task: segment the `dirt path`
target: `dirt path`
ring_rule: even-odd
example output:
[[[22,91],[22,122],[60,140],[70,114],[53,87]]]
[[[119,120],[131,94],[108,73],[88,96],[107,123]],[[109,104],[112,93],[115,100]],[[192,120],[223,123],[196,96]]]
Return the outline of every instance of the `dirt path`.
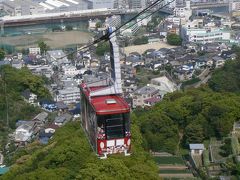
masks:
[[[175,177],[180,178],[180,177],[182,178],[193,177],[191,178],[195,177],[191,174],[159,174],[160,177]]]
[[[160,171],[162,168],[162,170],[166,169],[175,170],[183,170],[188,168],[185,166],[179,166],[175,165],[177,166],[171,165],[159,165],[159,166]]]

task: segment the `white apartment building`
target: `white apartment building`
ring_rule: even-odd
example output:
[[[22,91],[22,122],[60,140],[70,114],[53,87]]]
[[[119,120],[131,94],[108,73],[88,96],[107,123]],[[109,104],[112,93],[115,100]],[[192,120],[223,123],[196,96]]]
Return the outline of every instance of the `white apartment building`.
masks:
[[[230,13],[234,11],[240,11],[240,2],[238,1],[229,0],[229,13]]]
[[[138,24],[134,22],[131,22],[127,24],[120,29],[120,33],[124,36],[131,36],[135,34],[139,29],[139,28]]]
[[[182,38],[187,41],[189,42],[204,43],[202,44],[207,43],[216,42],[229,41],[231,37],[231,35],[229,31],[216,28],[190,28],[182,27]]]
[[[71,87],[73,88],[68,88],[61,90],[59,90],[59,92],[57,96],[56,95],[56,100],[57,102],[62,101],[66,104],[75,103],[79,102],[80,98],[80,89],[77,87]]]
[[[30,47],[29,50],[29,54],[33,54],[36,55],[41,53],[40,48],[38,47]]]

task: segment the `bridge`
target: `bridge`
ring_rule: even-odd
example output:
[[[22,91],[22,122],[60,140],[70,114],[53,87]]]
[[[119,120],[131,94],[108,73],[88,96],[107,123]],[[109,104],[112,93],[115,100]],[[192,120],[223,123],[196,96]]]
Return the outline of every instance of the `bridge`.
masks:
[[[20,26],[38,24],[51,22],[51,23],[55,22],[59,22],[59,20],[73,21],[76,20],[87,20],[93,18],[104,18],[113,15],[118,15],[135,14],[139,13],[142,9],[131,9],[127,10],[111,9],[103,8],[105,9],[93,9],[77,11],[66,12],[56,13],[36,14],[34,15],[14,16],[5,16],[0,18],[0,26],[2,30],[4,26],[5,27],[9,27]],[[173,14],[173,10],[166,7],[158,11],[168,14]]]

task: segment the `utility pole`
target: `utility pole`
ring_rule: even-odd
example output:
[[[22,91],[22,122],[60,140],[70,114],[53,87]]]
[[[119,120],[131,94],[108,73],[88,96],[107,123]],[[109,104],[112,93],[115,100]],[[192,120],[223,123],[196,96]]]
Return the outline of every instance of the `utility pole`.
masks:
[[[9,108],[8,97],[6,88],[7,84],[6,86],[5,76],[7,75],[2,72],[2,78],[4,85],[4,93],[5,97],[6,109],[6,120],[7,128],[9,128],[9,114],[8,111],[9,113]]]

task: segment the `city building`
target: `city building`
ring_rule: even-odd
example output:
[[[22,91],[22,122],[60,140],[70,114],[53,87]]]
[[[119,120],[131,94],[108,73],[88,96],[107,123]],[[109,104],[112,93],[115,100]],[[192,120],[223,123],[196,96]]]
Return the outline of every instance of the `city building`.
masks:
[[[121,24],[121,16],[119,15],[114,15],[110,17],[107,17],[105,20],[105,26],[108,27],[119,27]]]
[[[74,11],[85,10],[90,8],[90,2],[83,0],[50,0],[40,1],[39,5],[43,7],[46,13],[52,13],[65,12]]]
[[[25,1],[19,0],[16,0],[12,1],[4,1],[2,2],[3,10],[9,14],[11,16],[16,16],[29,15],[40,14],[45,12],[43,7],[39,5],[40,4],[34,2],[30,0],[23,0]]]
[[[240,10],[240,2],[236,0],[229,0],[229,13],[239,12]]]
[[[132,9],[142,9],[146,8],[146,4],[147,4],[146,0],[129,0],[129,8]]]
[[[141,88],[136,90],[133,94],[133,108],[140,107],[144,107],[146,105],[144,101],[150,98],[154,98],[152,97],[158,98],[160,97],[159,90],[154,87],[149,86],[145,86]]]
[[[28,89],[24,90],[22,93],[22,97],[23,95],[24,100],[30,104],[35,105],[37,102],[36,103],[37,99],[37,95],[33,93]]]
[[[188,42],[203,43],[220,42],[226,41],[227,42],[230,40],[231,36],[230,31],[219,28],[192,28],[182,27],[182,33],[181,35],[184,40]]]
[[[99,9],[103,8],[112,9],[114,8],[114,0],[87,0],[92,4],[89,6],[93,9]]]
[[[152,17],[153,16],[149,14],[151,13],[145,13],[137,17],[137,22],[138,26],[147,26],[147,24],[151,21]]]
[[[135,34],[139,29],[139,27],[137,23],[133,22],[130,22],[128,23],[120,29],[120,33],[124,36],[131,36]]]
[[[57,101],[62,101],[66,104],[75,103],[79,102],[80,98],[80,91],[78,87],[71,87],[73,88],[69,88],[63,89],[58,91],[58,93],[56,97],[56,101],[59,102]]]

